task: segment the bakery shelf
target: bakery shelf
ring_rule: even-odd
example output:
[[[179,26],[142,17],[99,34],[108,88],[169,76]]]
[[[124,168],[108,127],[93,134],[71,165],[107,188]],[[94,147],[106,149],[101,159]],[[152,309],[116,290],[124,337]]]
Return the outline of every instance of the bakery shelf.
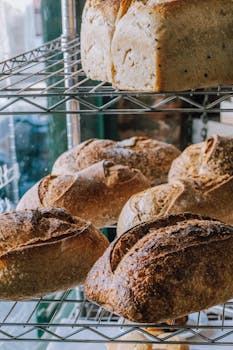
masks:
[[[170,113],[176,112],[189,113],[217,113],[221,111],[233,111],[232,109],[220,109],[220,103],[228,99],[233,96],[233,86],[227,86],[201,90],[195,90],[180,92],[147,93],[143,92],[117,91],[109,84],[102,82],[94,82],[87,78],[81,68],[80,51],[80,41],[78,37],[67,42],[64,47],[62,38],[58,38],[35,49],[19,55],[0,63],[0,115],[25,114],[26,111],[29,114],[67,113],[71,114],[90,115],[96,115],[96,113],[107,114],[139,114],[151,112],[160,112],[165,110]],[[211,96],[210,102],[203,104],[196,101],[196,96]],[[158,100],[152,105],[145,103],[145,96],[157,96]],[[67,109],[67,102],[75,101],[77,104],[77,109]],[[121,107],[120,101],[125,101],[130,102],[131,107],[126,109]],[[179,100],[183,104],[182,108],[175,108],[171,103]],[[93,97],[103,96],[103,104],[95,103]],[[69,57],[69,63],[65,62],[63,55],[64,51]],[[58,97],[58,101],[54,104],[54,99],[48,99],[55,96]],[[22,110],[22,101],[24,102],[25,110]]]
[[[75,297],[75,291],[66,291],[68,292],[55,294],[51,300],[51,296],[39,299],[17,302],[9,302],[1,301],[0,316],[0,341],[7,342],[17,341],[22,342],[29,342],[38,341],[38,330],[44,333],[39,340],[42,343],[50,342],[77,343],[106,343],[110,342],[125,343],[131,343],[134,341],[121,339],[122,336],[136,331],[148,336],[146,343],[169,343],[174,344],[176,340],[172,340],[175,335],[183,336],[183,343],[193,345],[201,345],[228,346],[233,345],[233,338],[229,338],[233,333],[233,302],[229,302],[224,305],[205,311],[209,318],[209,323],[202,321],[202,313],[197,313],[195,320],[190,325],[180,326],[169,326],[169,329],[174,329],[174,331],[167,334],[166,338],[161,339],[150,334],[146,329],[157,326],[150,324],[131,324],[107,311],[79,297]],[[49,305],[50,311],[53,310],[53,315],[50,321],[36,321],[37,311],[47,304]],[[69,318],[64,318],[64,311],[68,307],[72,308]],[[161,328],[165,329],[165,326],[158,326]],[[48,313],[48,308],[43,308]],[[136,341],[139,343],[143,341]]]

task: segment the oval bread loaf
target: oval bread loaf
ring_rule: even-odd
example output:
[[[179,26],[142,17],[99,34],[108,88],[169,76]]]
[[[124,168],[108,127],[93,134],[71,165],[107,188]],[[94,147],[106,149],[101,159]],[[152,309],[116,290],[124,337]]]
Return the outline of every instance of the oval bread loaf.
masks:
[[[117,142],[110,140],[105,140],[91,139],[84,142],[72,149],[62,154],[56,161],[52,170],[52,174],[61,175],[73,174],[76,172],[104,159],[133,168],[139,169],[150,181],[152,184],[156,184],[167,181],[167,175],[173,160],[180,155],[180,151],[175,146],[142,136],[134,137]]]
[[[117,225],[117,234],[118,236],[135,226],[143,222],[159,219],[169,214],[175,214],[187,212],[195,212],[195,209],[199,208],[200,196],[200,192],[196,190],[194,181],[188,179],[181,181],[173,181],[173,182],[156,186],[135,194],[130,198],[124,206],[120,214]]]
[[[53,206],[65,208],[73,215],[78,216],[84,219],[89,220],[97,227],[101,227],[116,223],[121,210],[124,205],[133,194],[149,187],[150,183],[142,173],[136,169],[131,169],[126,166],[114,164],[108,161],[101,161],[73,175],[65,175],[61,176],[49,175],[42,179],[23,196],[16,209],[34,209],[38,207],[44,207]]]
[[[233,225],[233,201],[228,199],[233,193],[233,176],[220,176],[213,179],[204,179],[202,182],[200,176],[199,181],[189,178],[171,181],[169,183],[153,187],[136,194],[131,197],[124,206],[120,214],[117,225],[117,234],[120,235],[129,229],[141,223],[161,218],[169,214],[178,214],[188,212],[212,217],[222,221],[227,224]]]
[[[181,155],[174,160],[171,166],[168,177],[169,177],[169,181],[171,180],[189,177],[190,178],[201,178],[203,182],[207,181],[211,178],[214,179],[219,176],[230,175],[228,176],[233,176],[233,138],[216,135],[210,137],[207,141],[189,146],[181,154]]]
[[[44,209],[17,211],[8,212],[0,215],[0,299],[18,300],[39,296],[73,287],[79,284],[83,283],[89,270],[95,262],[103,253],[108,246],[108,241],[101,232],[96,229],[90,222],[86,222],[78,217],[73,217],[63,209],[55,208]]]
[[[165,217],[159,220],[141,224],[129,230],[115,240],[93,267],[89,273],[85,283],[85,293],[87,298],[103,306],[107,309],[134,322],[140,322],[157,323],[172,319],[222,303],[233,297],[233,261],[232,257],[233,241],[233,226],[229,226],[215,220],[191,214],[185,214]]]

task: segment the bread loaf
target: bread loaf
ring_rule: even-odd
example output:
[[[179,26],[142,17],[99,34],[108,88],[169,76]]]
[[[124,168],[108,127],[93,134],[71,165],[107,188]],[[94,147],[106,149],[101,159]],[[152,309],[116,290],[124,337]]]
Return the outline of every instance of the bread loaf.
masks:
[[[90,222],[86,222],[77,217],[73,217],[67,212],[62,209],[56,208],[48,208],[35,210],[13,211],[0,215],[0,299],[5,299],[16,300],[29,298],[73,287],[83,282],[88,272],[92,266],[108,246],[108,241]]]
[[[192,214],[169,216],[159,220],[141,224],[129,230],[115,240],[96,263],[89,273],[85,283],[85,293],[88,299],[100,304],[108,310],[135,322],[157,323],[172,319],[222,303],[233,297],[233,261],[232,257],[233,241],[233,226],[228,226],[218,221]]]
[[[136,169],[131,169],[126,166],[116,165],[108,161],[102,161],[82,170],[74,175],[65,175],[61,176],[49,175],[42,179],[23,196],[16,209],[34,209],[40,207],[46,207],[53,206],[65,208],[73,215],[91,221],[95,226],[100,227],[116,223],[121,210],[124,205],[130,197],[133,194],[149,187],[150,183],[142,173]]]
[[[74,173],[104,159],[120,164],[139,169],[151,182],[156,184],[167,181],[167,175],[172,162],[181,153],[178,149],[172,145],[145,137],[140,137],[138,136],[117,142],[110,140],[104,140],[92,139],[85,141],[71,150],[67,151],[58,158],[53,167],[52,173],[58,175],[63,174],[65,175]]]
[[[114,0],[88,0],[83,11],[81,33],[81,56],[83,69],[88,77],[95,80],[111,81],[117,89],[152,91],[175,91],[214,86],[233,83],[233,73],[231,68],[233,63],[232,47],[233,43],[233,2],[228,0],[160,0],[142,0],[134,1]]]
[[[202,178],[203,182],[207,181],[210,179],[216,179],[216,177],[228,175],[233,177],[233,138],[216,135],[209,137],[207,141],[200,143],[191,145],[184,150],[181,155],[174,160],[171,166],[169,173],[169,180],[184,178],[188,177],[193,178]]]
[[[233,176],[220,176],[207,181],[207,177],[202,181],[201,177],[197,180],[189,178],[171,181],[169,183],[153,187],[133,195],[124,206],[120,214],[117,225],[117,234],[120,235],[129,229],[141,223],[161,218],[169,214],[178,214],[186,212],[190,212],[201,215],[213,217],[233,226],[233,201],[228,199],[233,195]]]
[[[112,343],[106,344],[108,350],[152,350],[152,344],[146,344],[146,340],[147,342],[148,340],[145,335],[142,334],[137,332],[133,332],[124,336],[120,337],[121,342],[122,341],[129,342],[125,344],[117,343],[116,344]],[[138,343],[129,343],[132,342],[133,342],[134,341]]]
[[[164,342],[153,344],[147,344],[145,343],[149,340],[148,339],[145,335],[138,332],[131,332],[131,333],[123,336],[119,339],[126,342],[125,344],[111,344],[111,343],[107,345],[108,350],[156,350],[154,349],[163,350],[189,350],[189,346],[185,344],[164,344]],[[176,336],[173,337],[168,337],[170,338],[166,341],[172,342],[176,342],[176,343],[186,341],[183,338]],[[158,338],[163,338],[162,334],[158,337],[157,333],[156,335],[157,339],[155,339],[155,341],[159,342]],[[133,341],[139,342],[135,344],[134,344],[130,342],[134,342]],[[167,332],[166,334],[166,338],[168,336]],[[148,331],[148,328],[144,330]]]

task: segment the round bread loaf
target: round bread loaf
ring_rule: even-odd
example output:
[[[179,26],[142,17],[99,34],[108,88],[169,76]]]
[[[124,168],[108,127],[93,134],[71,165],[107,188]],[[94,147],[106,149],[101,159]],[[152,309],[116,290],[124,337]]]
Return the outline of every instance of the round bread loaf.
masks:
[[[71,214],[91,221],[95,226],[100,227],[116,223],[121,210],[124,205],[133,194],[150,187],[150,183],[146,178],[139,170],[130,168],[122,165],[116,165],[109,161],[101,161],[73,175],[65,175],[61,176],[49,175],[42,179],[27,192],[22,198],[16,209],[34,209],[38,207],[45,207],[52,206],[61,207],[67,209]]]
[[[129,230],[115,240],[96,263],[88,274],[85,284],[85,293],[88,299],[102,305],[108,310],[135,322],[157,323],[172,319],[222,303],[233,297],[233,261],[232,257],[233,241],[233,226],[229,226],[213,219],[207,218],[192,214],[185,214],[166,217],[162,219],[141,224]]]
[[[191,212],[197,214],[213,217],[222,221],[228,224],[233,224],[233,201],[229,199],[229,195],[233,194],[233,176],[220,176],[214,179],[203,179],[199,176],[199,181],[189,178],[173,181],[169,183],[153,187],[134,195],[127,201],[120,214],[117,225],[117,235],[120,235],[129,229],[141,223],[161,218],[166,215],[171,214],[178,214],[186,212]]]
[[[58,208],[47,208],[44,209],[17,211],[8,212],[0,215],[0,298],[5,299],[16,300],[30,298],[36,296],[41,296],[53,292],[73,287],[84,282],[88,272],[97,259],[102,255],[108,245],[108,241],[101,232],[96,229],[90,222],[86,222],[78,217],[72,217],[69,213],[62,209]]]
[[[180,151],[175,146],[148,138],[143,136],[139,137],[132,137],[128,139],[117,142],[110,140],[105,140],[91,139],[84,142],[72,149],[62,154],[56,161],[52,170],[52,174],[61,175],[73,174],[80,170],[85,168],[96,162],[106,159],[115,163],[124,165],[138,169],[149,179],[152,184],[156,184],[167,181],[167,175],[173,160],[180,155]]]
[[[233,176],[233,138],[215,135],[210,137],[207,141],[197,144],[192,145],[186,148],[179,157],[174,160],[171,166],[168,177],[169,177],[169,181],[175,179],[186,178],[184,177],[197,178],[202,177],[203,183],[210,178],[215,179],[216,177],[226,175]]]

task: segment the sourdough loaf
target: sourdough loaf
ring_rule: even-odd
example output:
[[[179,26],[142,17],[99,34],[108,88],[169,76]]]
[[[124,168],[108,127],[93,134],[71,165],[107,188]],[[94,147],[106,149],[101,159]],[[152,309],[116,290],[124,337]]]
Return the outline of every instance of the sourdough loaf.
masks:
[[[204,142],[192,145],[188,147],[183,151],[181,155],[174,160],[171,166],[169,173],[169,180],[183,178],[187,177],[194,178],[202,178],[203,182],[207,181],[212,180],[225,175],[233,176],[233,138],[216,135],[213,135]]]
[[[169,214],[177,214],[187,212],[213,217],[233,226],[233,201],[228,199],[233,195],[233,176],[226,175],[217,177],[210,179],[200,177],[196,180],[189,178],[171,181],[168,183],[150,188],[134,195],[129,199],[121,211],[117,225],[117,234],[120,235],[129,229],[141,223],[161,218]]]
[[[233,2],[229,0],[163,0],[140,0],[136,1],[114,0],[88,0],[83,11],[81,31],[81,53],[82,65],[86,75],[92,79],[112,82],[115,87],[119,89],[150,91],[174,91],[214,86],[233,83],[233,73],[231,68],[233,63],[232,49],[233,45]]]
[[[17,209],[34,209],[38,207],[44,207],[53,206],[65,208],[73,215],[78,216],[84,219],[89,220],[97,227],[101,227],[116,223],[121,210],[124,205],[133,194],[149,187],[150,183],[146,178],[139,170],[130,168],[122,165],[117,165],[109,161],[102,161],[82,170],[74,175],[63,175],[59,176],[53,175],[48,175],[31,188],[22,198],[18,204]]]
[[[106,140],[92,139],[85,141],[74,148],[64,153],[58,158],[53,167],[52,173],[57,175],[62,174],[72,174],[97,162],[104,159],[112,161],[116,163],[139,169],[151,182],[156,184],[167,181],[167,175],[173,160],[180,155],[180,151],[172,145],[145,137],[137,136],[117,142],[110,140]]]
[[[233,240],[233,226],[229,226],[215,220],[192,214],[169,216],[159,220],[141,224],[129,230],[115,240],[96,263],[89,273],[85,283],[85,293],[87,298],[103,306],[107,309],[134,322],[141,322],[156,323],[172,319],[222,303],[233,297],[233,262],[232,258]]]
[[[8,212],[0,215],[0,298],[14,300],[30,298],[36,296],[41,296],[45,294],[73,287],[84,282],[86,275],[92,266],[108,246],[108,242],[101,232],[96,229],[90,222],[86,222],[78,217],[72,217],[69,213],[62,209],[56,208],[47,208],[45,209],[29,210]]]

